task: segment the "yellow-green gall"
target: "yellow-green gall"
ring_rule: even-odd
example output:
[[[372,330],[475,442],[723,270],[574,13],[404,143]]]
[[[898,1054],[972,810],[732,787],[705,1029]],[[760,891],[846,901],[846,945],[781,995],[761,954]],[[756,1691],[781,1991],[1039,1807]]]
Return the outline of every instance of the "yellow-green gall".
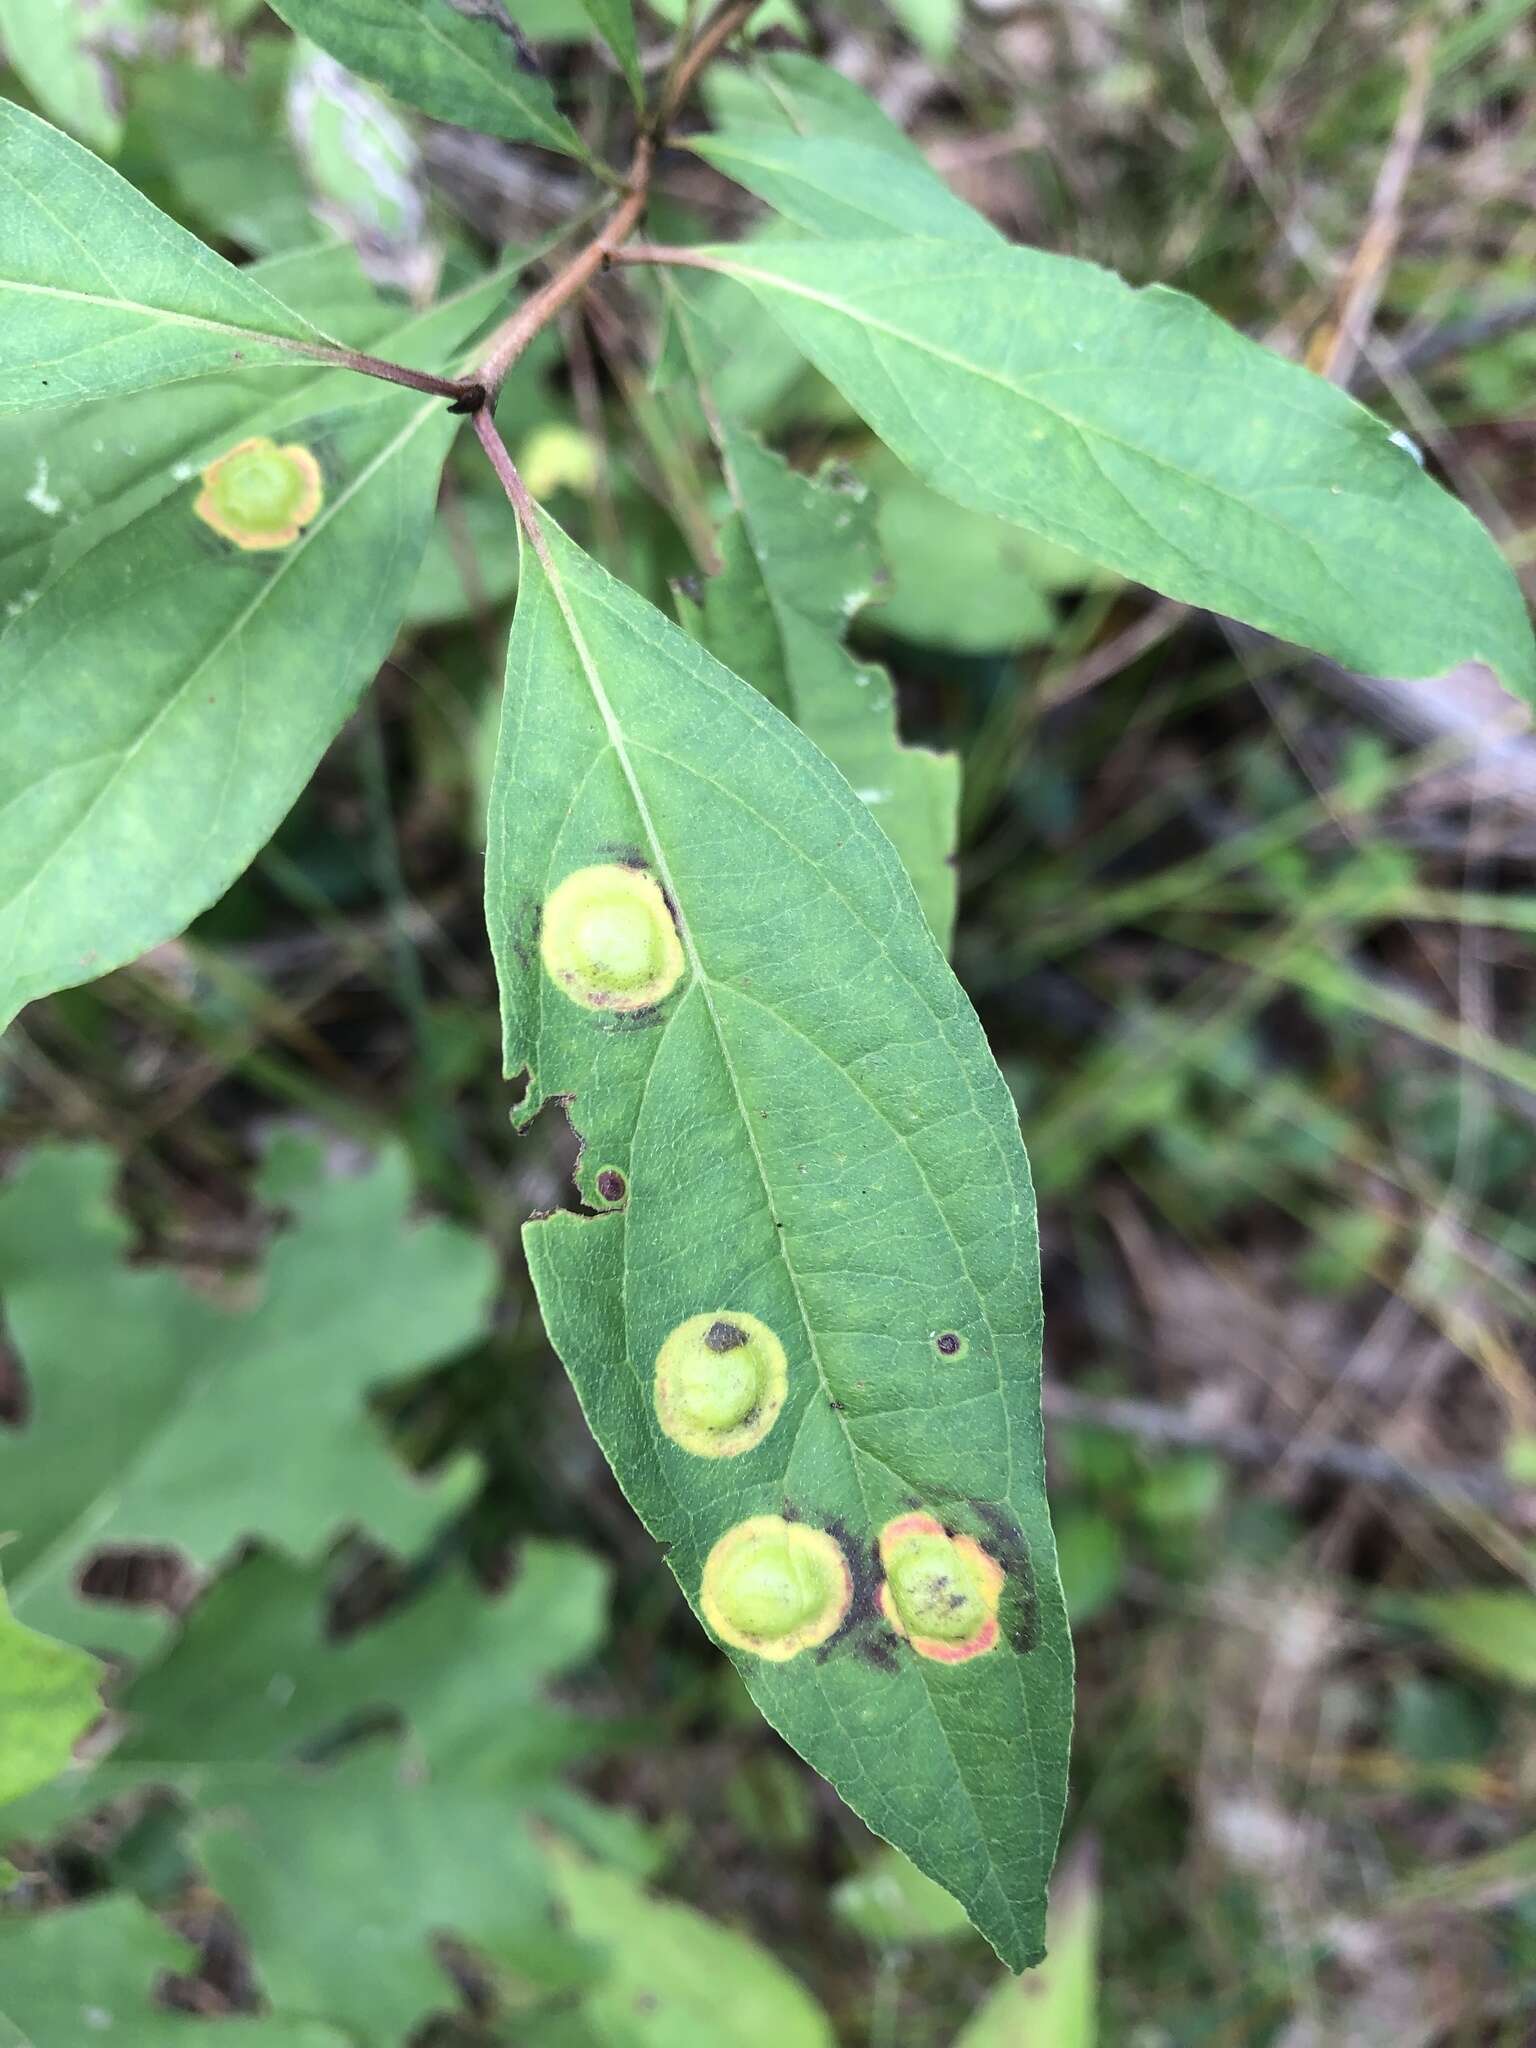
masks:
[[[772,1661],[783,1661],[827,1641],[841,1625],[853,1600],[851,1568],[835,1539],[823,1531],[773,1515],[761,1515],[734,1525],[713,1547],[704,1566],[700,1599],[706,1621],[722,1642]]]
[[[879,1554],[885,1574],[879,1597],[883,1615],[920,1656],[944,1663],[961,1663],[993,1649],[999,1639],[998,1602],[1006,1577],[1002,1566],[970,1536],[949,1533],[934,1516],[912,1512],[889,1521],[879,1535]]]
[[[712,1311],[690,1317],[669,1334],[657,1355],[654,1386],[655,1411],[664,1433],[685,1450],[703,1457],[730,1457],[754,1448],[767,1435],[784,1405],[788,1383],[787,1357],[777,1335],[756,1317],[737,1311]]]
[[[632,1012],[655,1006],[669,994],[683,973],[684,957],[671,911],[655,878],[643,869],[608,863],[576,870],[557,885],[543,906],[540,928],[540,954],[550,978],[572,1001],[590,1009]]]
[[[248,552],[289,546],[318,513],[325,495],[320,467],[310,450],[298,444],[277,445],[267,437],[253,437],[240,443],[201,471],[202,490],[194,503],[194,514],[224,538]]]
[[[561,487],[583,496],[592,496],[599,478],[599,449],[592,436],[567,424],[556,422],[539,426],[526,438],[518,452],[517,467],[531,495],[542,500]]]

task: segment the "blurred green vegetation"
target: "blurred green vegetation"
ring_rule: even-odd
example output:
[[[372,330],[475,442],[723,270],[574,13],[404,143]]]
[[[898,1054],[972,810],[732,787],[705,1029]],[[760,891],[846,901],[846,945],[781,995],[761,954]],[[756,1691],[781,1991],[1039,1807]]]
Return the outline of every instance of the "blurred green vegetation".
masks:
[[[1017,1096],[1043,1201],[1052,1490],[1080,1662],[1079,1734],[1053,1962],[1016,1990],[927,1882],[880,1848],[757,1719],[620,1499],[543,1337],[517,1245],[521,1220],[568,1199],[572,1144],[557,1119],[514,1143],[480,903],[483,795],[516,562],[511,522],[469,459],[452,463],[406,636],[270,848],[182,942],[26,1013],[3,1047],[0,1462],[65,1516],[34,1626],[122,1653],[83,1768],[47,1789],[0,1681],[10,1883],[0,1902],[0,2039],[125,2042],[735,2044],[937,2047],[1528,2043],[1536,2026],[1536,1517],[1532,1175],[1536,1162],[1536,778],[1466,676],[1407,724],[1379,691],[1122,587],[934,499],[886,457],[731,287],[720,286],[721,388],[803,472],[835,459],[870,489],[887,579],[852,625],[854,651],[890,667],[906,738],[960,754],[966,783],[956,963]],[[1531,292],[1536,30],[1529,6],[935,5],[775,10],[886,105],[954,186],[1010,234],[1186,288],[1283,352],[1323,359],[1347,285],[1376,263],[1379,312],[1354,376],[1526,565],[1536,556],[1529,409],[1536,327],[1499,313]],[[592,196],[552,159],[450,136],[347,81],[299,73],[289,37],[256,5],[111,0],[72,88],[82,135],[225,253],[264,258],[342,235],[385,293],[409,297],[507,242],[533,247]],[[500,409],[503,433],[582,543],[664,606],[696,599],[728,504],[651,286],[621,273],[526,358]],[[556,4],[516,8],[567,108],[620,119],[624,81]],[[83,1472],[107,1399],[91,1376],[93,1318],[107,1358],[161,1372],[124,1469]],[[747,224],[742,195],[684,152],[664,165],[655,222]],[[177,1348],[217,1319],[241,1379],[229,1396],[176,1378]],[[390,1295],[426,1244],[462,1267],[407,1331]],[[2,0],[12,94],[36,92],[21,0]],[[282,1330],[284,1284],[333,1335],[313,1356]],[[1424,118],[1404,127],[1413,28],[1423,31]],[[56,1680],[83,1730],[93,1708],[68,1652]],[[79,1444],[46,1441],[50,1400],[74,1411]],[[1380,186],[1393,147],[1411,159],[1397,200]],[[0,1657],[45,1656],[2,1619]],[[370,124],[365,178],[341,112]],[[301,1396],[323,1385],[334,1444]]]

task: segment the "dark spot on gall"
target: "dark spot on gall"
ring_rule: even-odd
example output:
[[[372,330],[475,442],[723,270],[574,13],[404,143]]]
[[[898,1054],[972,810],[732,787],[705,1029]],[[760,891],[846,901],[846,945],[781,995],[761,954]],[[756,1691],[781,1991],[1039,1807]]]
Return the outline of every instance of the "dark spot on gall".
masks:
[[[615,1169],[609,1168],[601,1171],[597,1178],[597,1190],[603,1200],[610,1203],[617,1203],[623,1200],[626,1194],[626,1183],[623,1175]]]
[[[749,1342],[748,1334],[738,1325],[726,1319],[717,1319],[706,1332],[703,1340],[708,1349],[717,1354],[723,1354],[744,1346]]]

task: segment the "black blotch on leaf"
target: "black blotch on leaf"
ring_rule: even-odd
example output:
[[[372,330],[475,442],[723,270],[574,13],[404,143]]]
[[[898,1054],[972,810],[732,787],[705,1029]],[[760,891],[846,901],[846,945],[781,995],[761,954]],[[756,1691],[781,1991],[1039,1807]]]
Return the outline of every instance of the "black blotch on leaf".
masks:
[[[874,1630],[859,1637],[854,1645],[855,1653],[872,1668],[892,1675],[898,1671],[897,1638],[890,1630]]]
[[[985,1528],[987,1546],[1005,1569],[1005,1582],[1000,1596],[998,1614],[1001,1629],[1018,1655],[1027,1654],[1037,1646],[1040,1636],[1039,1605],[1035,1577],[1028,1547],[1017,1519],[996,1503],[971,1498],[969,1504]]]
[[[738,1325],[726,1319],[717,1319],[704,1335],[704,1343],[712,1353],[723,1354],[746,1345],[749,1341],[747,1333]]]

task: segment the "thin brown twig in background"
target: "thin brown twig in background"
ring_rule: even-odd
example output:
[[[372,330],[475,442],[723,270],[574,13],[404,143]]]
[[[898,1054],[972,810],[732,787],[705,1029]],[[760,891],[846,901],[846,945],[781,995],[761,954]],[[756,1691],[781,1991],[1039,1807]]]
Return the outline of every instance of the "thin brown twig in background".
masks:
[[[1256,1426],[1225,1421],[1211,1422],[1149,1400],[1091,1396],[1047,1380],[1042,1396],[1047,1419],[1099,1428],[1160,1447],[1210,1450],[1236,1463],[1308,1471],[1359,1484],[1417,1493],[1441,1506],[1479,1509],[1508,1518],[1524,1527],[1536,1527],[1536,1490],[1515,1485],[1497,1466],[1431,1467],[1408,1463],[1380,1448],[1327,1438],[1297,1439]]]
[[[1367,345],[1386,279],[1389,275],[1402,229],[1402,205],[1408,179],[1422,141],[1433,74],[1434,35],[1429,23],[1419,23],[1404,37],[1403,56],[1407,79],[1403,100],[1375,183],[1367,224],[1342,283],[1337,316],[1314,340],[1307,365],[1336,383],[1348,385]]]

